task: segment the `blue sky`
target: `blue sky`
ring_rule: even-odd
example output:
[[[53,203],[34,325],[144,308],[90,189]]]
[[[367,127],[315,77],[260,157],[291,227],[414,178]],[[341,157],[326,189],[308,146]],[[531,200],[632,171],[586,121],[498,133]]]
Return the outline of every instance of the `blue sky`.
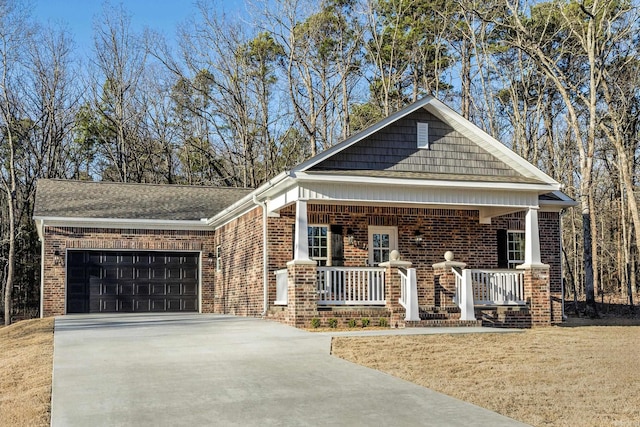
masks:
[[[103,5],[102,0],[32,0],[33,8],[33,17],[38,21],[44,24],[61,24],[67,27],[73,36],[79,50],[89,52],[93,44],[92,32],[95,18],[101,14]],[[169,41],[175,40],[175,34],[176,26],[198,11],[194,4],[196,0],[127,0],[122,3],[131,16],[133,30],[140,33],[146,26],[166,35]],[[224,0],[216,2],[228,11],[244,8],[244,1]],[[111,1],[110,5],[119,5],[119,1]]]

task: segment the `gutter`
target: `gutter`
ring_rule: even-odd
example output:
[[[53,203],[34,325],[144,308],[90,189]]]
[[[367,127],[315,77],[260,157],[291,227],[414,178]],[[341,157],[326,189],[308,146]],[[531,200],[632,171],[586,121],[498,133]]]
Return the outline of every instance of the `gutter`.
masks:
[[[264,308],[261,316],[266,316],[268,309],[268,264],[267,266],[268,259],[267,246],[268,242],[267,227],[267,222],[268,216],[267,211],[267,207],[266,203],[258,200],[256,195],[253,195],[252,200],[253,203],[262,207],[263,217],[263,306]]]
[[[153,229],[186,230],[210,230],[205,219],[195,220],[171,220],[149,219],[100,218],[78,217],[60,217],[34,216],[33,219],[37,222],[43,223],[46,221],[47,225],[63,226],[97,227],[101,228],[105,227],[122,228]]]

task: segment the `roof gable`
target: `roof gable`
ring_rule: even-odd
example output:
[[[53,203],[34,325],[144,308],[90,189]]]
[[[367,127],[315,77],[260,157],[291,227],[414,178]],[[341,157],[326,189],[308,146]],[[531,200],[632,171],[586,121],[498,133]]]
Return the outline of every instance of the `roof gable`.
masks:
[[[294,172],[325,173],[382,177],[414,178],[440,180],[557,184],[557,182],[433,97],[426,97],[293,169]],[[429,149],[417,149],[417,126],[420,122],[429,124]]]
[[[191,221],[209,217],[216,214],[252,191],[246,189],[175,185],[136,184],[122,183],[41,179],[37,183],[36,199],[34,209],[34,217],[114,219],[134,219]]]

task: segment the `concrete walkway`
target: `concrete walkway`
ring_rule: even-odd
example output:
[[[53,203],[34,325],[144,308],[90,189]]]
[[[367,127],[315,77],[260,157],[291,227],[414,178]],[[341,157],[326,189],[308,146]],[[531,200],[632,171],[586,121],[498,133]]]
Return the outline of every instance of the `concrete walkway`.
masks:
[[[52,404],[52,425],[57,426],[307,426],[412,426],[421,425],[444,426],[508,426],[523,425],[505,417],[374,370],[362,367],[329,355],[331,334],[306,332],[265,320],[213,315],[183,314],[156,315],[85,315],[60,317],[55,320]],[[400,333],[419,333],[418,329]],[[465,332],[458,327],[454,332]]]

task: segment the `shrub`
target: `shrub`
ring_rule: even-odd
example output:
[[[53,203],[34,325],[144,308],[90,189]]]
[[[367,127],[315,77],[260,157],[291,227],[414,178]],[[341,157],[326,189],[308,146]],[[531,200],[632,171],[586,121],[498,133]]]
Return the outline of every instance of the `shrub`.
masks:
[[[385,318],[380,318],[379,322],[379,326],[382,327],[388,327],[388,320]]]
[[[348,322],[348,327],[351,328],[355,328],[357,324],[357,323],[356,319],[350,319]]]
[[[321,323],[320,319],[318,318],[315,318],[311,319],[311,327],[314,328],[319,328]]]
[[[334,329],[337,328],[338,323],[338,319],[334,318],[330,318],[329,320],[328,318],[328,323],[329,327]]]
[[[370,319],[368,318],[363,318],[361,319],[362,327],[364,328],[368,326],[369,326],[370,322]]]

